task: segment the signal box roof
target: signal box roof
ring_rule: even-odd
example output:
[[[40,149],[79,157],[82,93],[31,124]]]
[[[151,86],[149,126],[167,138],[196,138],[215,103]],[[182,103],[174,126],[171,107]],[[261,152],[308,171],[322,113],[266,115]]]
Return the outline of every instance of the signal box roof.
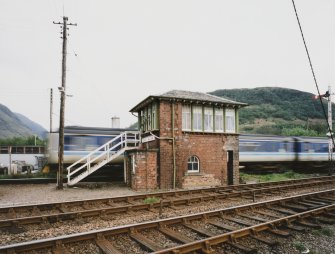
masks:
[[[171,91],[158,95],[153,95],[149,96],[134,107],[129,112],[137,112],[150,103],[154,101],[161,100],[173,101],[178,102],[182,102],[191,104],[195,104],[199,103],[203,104],[219,106],[225,106],[229,105],[237,107],[243,107],[249,105],[245,103],[238,102],[206,93],[186,91],[180,90],[171,90]]]

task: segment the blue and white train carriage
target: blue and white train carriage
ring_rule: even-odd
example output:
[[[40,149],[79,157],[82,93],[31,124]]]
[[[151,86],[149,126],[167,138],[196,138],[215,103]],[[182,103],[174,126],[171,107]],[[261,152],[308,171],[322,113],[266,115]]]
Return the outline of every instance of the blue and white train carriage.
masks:
[[[111,128],[85,127],[73,126],[69,126],[64,128],[64,153],[63,160],[64,164],[71,164],[77,161],[88,154],[92,151],[98,148],[103,145],[117,136],[122,132],[127,131],[134,131],[134,129]],[[55,166],[58,162],[59,132],[53,132],[49,134],[48,153],[49,157],[48,162],[50,166]],[[123,163],[123,156],[119,156],[117,159],[112,161],[113,164]],[[116,143],[120,142],[117,139],[115,142]]]
[[[244,134],[240,135],[239,156],[240,165],[241,169],[255,170],[276,169],[283,169],[288,167],[292,167],[292,169],[303,168],[327,167],[329,159],[328,152],[328,139],[320,137],[298,137],[282,136],[260,135],[247,135]]]
[[[239,140],[239,154],[240,168],[250,170],[270,170],[283,169],[289,167],[293,169],[299,168],[324,167],[328,167],[328,139],[319,137],[300,137],[261,135],[241,134]],[[127,131],[136,131],[133,129],[109,128],[96,128],[71,126],[64,129],[64,164],[70,165],[97,148],[101,146],[117,136],[122,132]],[[49,156],[48,161],[50,166],[58,164],[58,147],[59,137],[58,132],[51,132],[49,137],[48,154]],[[123,156],[119,156],[117,159],[112,161],[113,164],[123,164]]]

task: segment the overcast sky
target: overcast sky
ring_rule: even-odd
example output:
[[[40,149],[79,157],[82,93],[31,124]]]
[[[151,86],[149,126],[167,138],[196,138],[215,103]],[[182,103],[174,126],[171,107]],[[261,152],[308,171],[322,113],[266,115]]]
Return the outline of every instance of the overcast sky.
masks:
[[[116,116],[121,117],[121,127],[127,127],[138,120],[128,112],[134,106],[149,95],[159,94],[175,89],[203,92],[210,92],[220,89],[267,87],[285,87],[313,93],[317,92],[310,69],[291,0],[171,0],[167,1],[153,0],[118,0],[95,1],[81,0],[0,0],[0,103],[40,124],[49,131],[50,107],[50,88],[54,90],[53,117],[53,129],[58,128],[60,96],[57,87],[61,86],[61,73],[62,43],[59,25],[51,22],[61,22],[64,15],[69,17],[69,22],[79,25],[69,27],[67,66],[67,93],[74,96],[66,99],[65,125],[75,125],[105,127],[111,127],[111,117]],[[329,85],[334,86],[335,58],[335,0],[295,0],[321,93],[326,91]]]

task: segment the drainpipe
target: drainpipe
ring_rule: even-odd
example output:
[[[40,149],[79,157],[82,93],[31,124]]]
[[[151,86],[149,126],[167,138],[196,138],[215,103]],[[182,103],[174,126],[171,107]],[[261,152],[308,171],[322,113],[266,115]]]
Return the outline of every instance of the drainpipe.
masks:
[[[151,132],[149,132],[151,135],[160,140],[172,140],[172,144],[173,158],[173,189],[177,188],[176,187],[176,157],[175,140],[174,129],[175,121],[174,116],[175,110],[173,102],[171,105],[172,109],[171,112],[171,116],[172,122],[171,120],[172,130],[172,138],[170,137],[159,137],[154,134]]]
[[[175,151],[175,143],[174,126],[174,121],[175,109],[173,101],[172,104],[172,142],[173,158],[173,189],[177,188],[176,187],[176,168]]]

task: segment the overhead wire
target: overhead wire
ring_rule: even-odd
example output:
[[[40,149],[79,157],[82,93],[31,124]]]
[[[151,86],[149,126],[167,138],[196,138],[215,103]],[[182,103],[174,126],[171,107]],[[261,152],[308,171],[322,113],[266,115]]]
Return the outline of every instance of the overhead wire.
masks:
[[[322,101],[322,97],[320,93],[319,88],[314,70],[311,59],[308,49],[303,32],[301,24],[299,18],[294,0],[292,0],[292,2],[295,13],[299,27],[302,38],[307,55],[311,71],[313,76],[314,82],[316,86],[318,94],[319,101],[320,101],[324,116],[326,120],[331,139],[332,139],[333,147],[335,147],[335,143],[333,134],[329,124],[328,119],[324,105]]]

